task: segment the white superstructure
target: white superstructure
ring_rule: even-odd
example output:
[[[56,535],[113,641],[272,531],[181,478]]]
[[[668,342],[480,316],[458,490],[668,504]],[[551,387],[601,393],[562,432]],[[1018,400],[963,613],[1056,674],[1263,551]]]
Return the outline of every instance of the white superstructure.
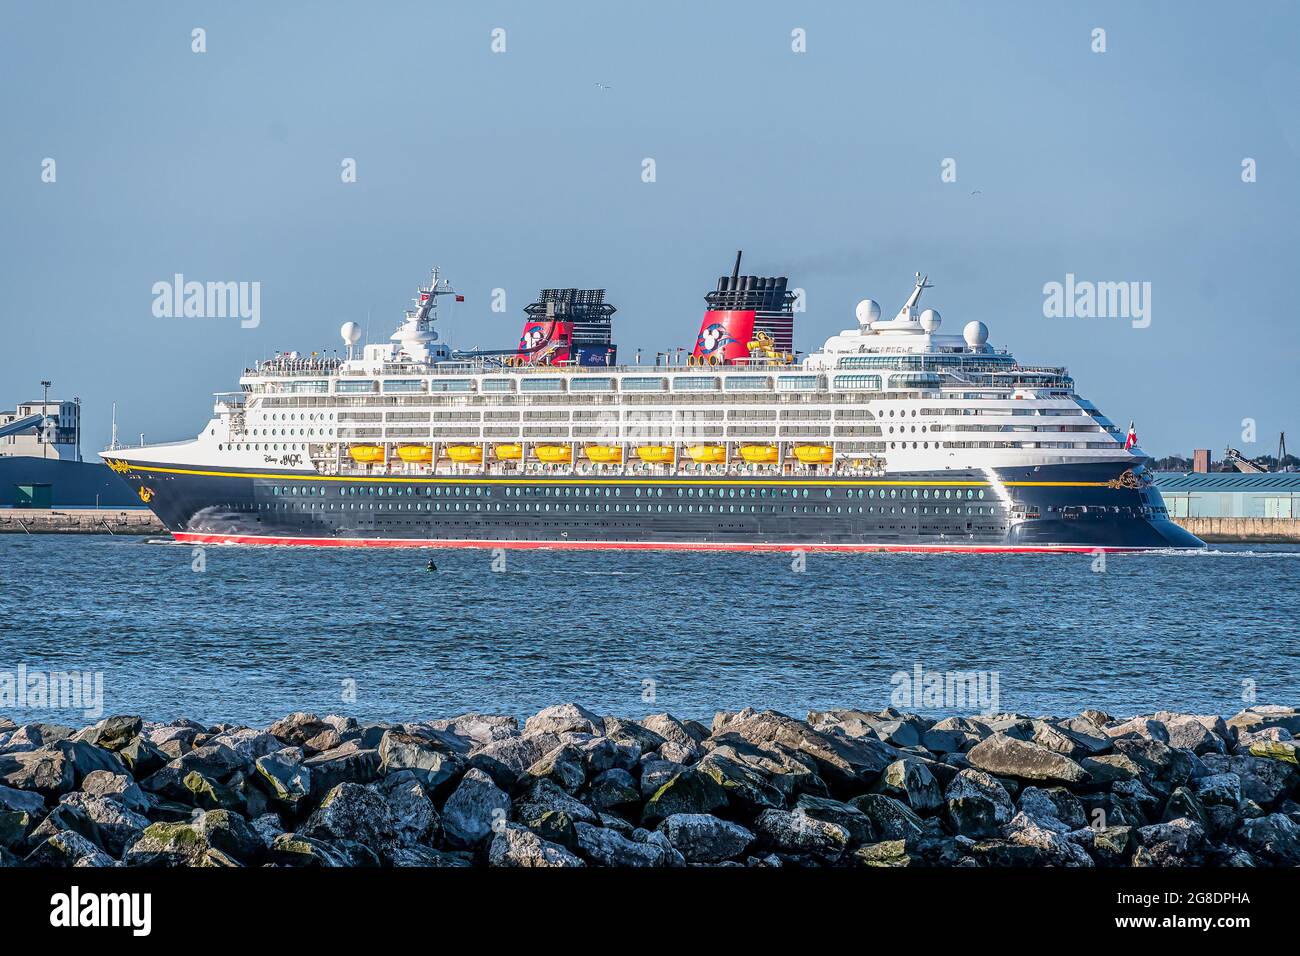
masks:
[[[805,472],[868,468],[876,472],[912,472],[1141,458],[1140,450],[1125,448],[1123,433],[1091,404],[1077,396],[1064,368],[1020,365],[1010,353],[992,348],[983,322],[967,322],[961,334],[944,334],[939,312],[918,307],[927,283],[920,275],[904,306],[888,321],[871,299],[858,304],[856,326],[833,336],[800,364],[777,364],[756,356],[743,364],[699,367],[673,364],[591,367],[512,365],[482,355],[455,355],[438,342],[436,299],[452,290],[436,273],[389,342],[367,344],[356,354],[357,329],[352,322],[342,330],[348,359],[283,354],[244,370],[240,392],[218,395],[213,419],[196,440],[131,450],[133,459],[253,468],[269,465],[326,473],[362,468],[371,473],[554,468],[534,454],[537,446],[566,445],[577,470]],[[798,446],[830,447],[832,462],[809,466],[795,454]],[[449,447],[481,446],[482,461],[469,465],[448,458]],[[759,464],[744,460],[743,447],[771,444],[777,460]],[[673,461],[643,461],[636,452],[642,446],[673,447]],[[688,450],[701,444],[723,448],[724,461],[697,461]],[[349,454],[353,445],[380,446],[382,459],[362,464]],[[409,445],[429,446],[428,461],[402,461],[396,450]],[[515,443],[525,448],[518,460],[496,460],[490,448]],[[593,460],[587,446],[618,447],[621,462]]]

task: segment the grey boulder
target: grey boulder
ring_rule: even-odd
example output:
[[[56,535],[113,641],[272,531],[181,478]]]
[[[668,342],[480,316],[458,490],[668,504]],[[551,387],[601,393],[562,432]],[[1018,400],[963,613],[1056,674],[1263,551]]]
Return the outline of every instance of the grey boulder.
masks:
[[[755,841],[755,834],[741,825],[707,814],[695,814],[683,813],[669,816],[658,827],[667,836],[669,843],[690,863],[714,863],[738,857]]]
[[[1077,784],[1089,780],[1089,774],[1073,759],[1031,741],[1020,740],[1002,733],[995,733],[970,749],[965,755],[972,766],[990,773],[1024,780],[1057,783]]]
[[[480,770],[472,769],[465,773],[456,789],[444,804],[441,815],[443,833],[447,843],[454,848],[473,849],[495,832],[503,827],[510,816],[511,802],[509,795],[499,788],[487,774]]]

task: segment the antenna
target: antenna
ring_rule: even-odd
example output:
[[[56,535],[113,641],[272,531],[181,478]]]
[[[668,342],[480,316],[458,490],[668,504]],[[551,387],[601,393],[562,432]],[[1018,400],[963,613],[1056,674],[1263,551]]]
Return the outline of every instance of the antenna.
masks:
[[[915,307],[919,300],[924,289],[933,288],[932,284],[928,283],[928,276],[923,277],[918,271],[915,275],[916,285],[905,305],[905,309],[909,310]]]
[[[116,404],[115,401],[112,405],[111,437],[110,444],[110,449],[115,450],[119,448],[118,437],[118,432],[116,416]]]

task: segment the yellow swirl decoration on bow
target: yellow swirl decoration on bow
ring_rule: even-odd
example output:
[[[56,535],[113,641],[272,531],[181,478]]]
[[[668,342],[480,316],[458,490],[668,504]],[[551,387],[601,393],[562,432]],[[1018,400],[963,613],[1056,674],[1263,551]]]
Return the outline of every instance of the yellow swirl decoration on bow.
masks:
[[[148,504],[154,496],[154,491],[146,486],[141,486],[138,490],[138,494],[142,502]]]
[[[1133,470],[1125,470],[1118,478],[1107,480],[1106,487],[1113,489],[1137,489],[1142,486],[1142,482]]]
[[[123,474],[131,470],[130,464],[124,460],[116,459],[108,459],[107,462],[109,468],[114,472],[118,474]]]

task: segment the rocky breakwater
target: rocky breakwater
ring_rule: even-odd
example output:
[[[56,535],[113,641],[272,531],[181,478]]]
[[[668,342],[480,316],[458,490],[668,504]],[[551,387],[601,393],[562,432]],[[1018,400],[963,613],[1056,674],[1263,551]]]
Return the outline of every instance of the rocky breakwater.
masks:
[[[638,720],[600,716],[572,703],[545,709],[520,725],[514,717],[479,715],[388,725],[296,712],[264,729],[180,720],[164,725],[116,715],[84,729],[0,720],[0,864],[11,866],[474,866],[525,867],[741,865],[752,866],[1300,866],[1300,710],[1278,707],[1252,707],[1229,719],[1167,712],[1121,720],[1092,709],[1072,718],[951,717],[937,721],[891,710],[812,712],[805,721],[774,712],[718,713],[710,725],[661,713]]]

